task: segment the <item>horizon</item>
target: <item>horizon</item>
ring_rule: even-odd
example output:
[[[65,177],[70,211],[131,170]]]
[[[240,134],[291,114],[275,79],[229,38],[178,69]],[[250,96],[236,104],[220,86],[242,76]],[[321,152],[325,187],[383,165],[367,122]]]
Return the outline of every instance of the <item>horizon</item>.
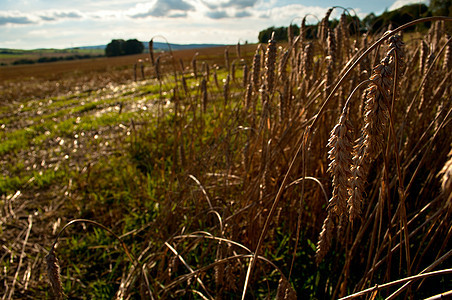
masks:
[[[346,0],[342,1],[317,0],[315,5],[309,5],[310,1],[278,0],[173,0],[131,1],[120,0],[91,2],[87,0],[79,1],[77,9],[73,9],[73,3],[65,0],[55,3],[49,0],[5,0],[0,5],[0,48],[29,50],[44,49],[62,49],[106,45],[113,39],[137,39],[141,41],[148,41],[154,37],[154,42],[168,42],[172,44],[209,44],[228,45],[247,42],[256,44],[259,31],[272,26],[278,27],[299,24],[304,16],[309,15],[307,22],[311,24],[321,19],[329,8],[338,5],[350,9],[350,13],[362,18],[371,13],[378,15],[387,10],[393,10],[408,4],[428,4],[428,0],[393,0],[371,1]],[[337,18],[344,9],[334,9],[331,18]]]
[[[0,47],[0,50],[11,50],[28,51],[49,50],[67,50],[89,48],[95,48],[106,47],[108,43],[112,42],[110,41],[104,44],[94,45],[89,45],[77,46],[66,48],[36,48],[30,49],[10,48]],[[214,47],[217,46],[229,46],[234,44],[226,44],[204,43],[189,43],[185,44],[173,43],[169,43],[170,45],[183,46],[187,46],[196,45],[203,46],[205,45]],[[145,48],[145,50],[149,48],[148,47],[147,45],[149,41],[138,41],[144,44]],[[154,42],[154,45],[165,44],[166,46],[166,42]]]

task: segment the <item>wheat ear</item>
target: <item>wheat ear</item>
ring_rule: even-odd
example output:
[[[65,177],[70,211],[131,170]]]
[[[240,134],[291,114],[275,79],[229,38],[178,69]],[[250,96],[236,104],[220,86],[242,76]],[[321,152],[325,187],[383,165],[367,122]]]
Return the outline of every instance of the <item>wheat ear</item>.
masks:
[[[339,216],[347,212],[347,200],[349,195],[351,172],[350,168],[352,164],[353,141],[352,134],[353,131],[351,123],[348,119],[346,112],[343,112],[338,122],[331,132],[328,147],[332,150],[328,151],[330,162],[328,171],[332,174],[333,178],[332,182],[333,188],[332,196],[329,202],[329,212],[332,212]]]
[[[334,228],[334,219],[341,217],[347,213],[347,203],[350,187],[350,179],[352,176],[350,168],[352,164],[352,154],[353,150],[352,135],[353,130],[351,123],[348,119],[347,114],[347,110],[345,107],[338,122],[331,132],[328,147],[330,148],[329,155],[330,162],[328,170],[333,176],[332,184],[333,188],[332,196],[328,205],[328,215],[324,221],[317,245],[316,256],[317,264],[322,260],[330,248],[332,237],[332,232]]]
[[[394,81],[394,73],[402,75],[403,61],[403,43],[399,35],[394,35],[388,39],[389,45],[387,54],[382,60],[380,64],[374,67],[373,74],[370,79],[371,83],[365,92],[366,96],[366,101],[364,111],[364,125],[361,136],[358,140],[355,147],[353,161],[351,187],[350,197],[348,201],[349,207],[349,215],[351,220],[355,219],[360,213],[360,209],[364,190],[364,184],[368,171],[368,166],[373,159],[380,153],[383,148],[384,142],[384,134],[386,130],[386,126],[389,116],[389,109],[388,105],[392,90]],[[399,70],[395,73],[396,61]]]
[[[251,81],[253,88],[253,89],[256,93],[259,89],[260,81],[261,55],[260,57],[261,46],[260,44],[257,48],[253,58],[252,72]]]
[[[52,248],[48,255],[45,257],[46,261],[47,271],[48,276],[55,299],[62,299],[64,294],[63,295],[63,290],[62,283],[60,275],[60,269],[59,262],[57,258],[54,253],[54,248]]]
[[[268,42],[265,61],[265,84],[268,92],[271,93],[273,92],[275,81],[275,77],[276,55],[276,51],[277,53],[276,45],[276,41],[274,38],[274,31],[271,38]]]
[[[448,209],[449,212],[452,213],[452,150],[448,153],[449,158],[440,172],[439,175],[441,178],[441,186],[442,192],[445,197],[445,205]]]
[[[328,214],[324,221],[317,245],[316,250],[316,256],[315,254],[316,263],[319,264],[323,259],[327,253],[331,245],[333,233],[334,225],[333,221],[330,215]]]

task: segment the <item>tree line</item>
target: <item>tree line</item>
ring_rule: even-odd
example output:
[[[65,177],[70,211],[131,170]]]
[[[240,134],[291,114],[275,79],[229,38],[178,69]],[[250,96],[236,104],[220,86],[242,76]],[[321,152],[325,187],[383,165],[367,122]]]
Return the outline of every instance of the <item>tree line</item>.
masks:
[[[38,63],[45,63],[61,61],[70,61],[75,60],[86,59],[102,57],[104,55],[79,54],[75,54],[77,55],[63,56],[51,56],[53,57],[44,56],[37,59],[23,58],[25,59],[19,59],[12,62],[12,65],[33,64]],[[4,63],[0,64],[3,65],[7,65]]]
[[[407,5],[392,11],[386,11],[377,17],[374,13],[371,13],[361,20],[356,16],[347,15],[350,34],[356,33],[356,31],[365,32],[372,34],[385,30],[391,24],[396,27],[419,18],[434,16],[447,16],[452,17],[452,0],[431,0],[429,6],[422,4],[415,4]],[[259,32],[258,39],[260,43],[267,43],[274,31],[275,41],[288,41],[288,27],[270,27]],[[318,24],[306,25],[306,34],[305,38],[314,38],[317,34]],[[413,27],[409,28],[405,31],[423,30],[427,30],[431,23],[423,23]],[[290,25],[292,31],[295,36],[299,34],[300,28],[296,25]],[[332,29],[338,24],[338,20],[331,20],[329,25]]]

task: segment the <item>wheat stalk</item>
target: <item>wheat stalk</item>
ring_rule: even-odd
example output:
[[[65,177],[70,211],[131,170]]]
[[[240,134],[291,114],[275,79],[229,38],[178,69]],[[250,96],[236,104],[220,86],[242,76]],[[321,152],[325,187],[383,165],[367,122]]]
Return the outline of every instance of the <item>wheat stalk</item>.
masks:
[[[451,150],[448,155],[449,158],[444,165],[442,169],[438,175],[440,176],[441,188],[443,194],[445,198],[445,206],[448,209],[449,213],[452,213],[452,150]]]
[[[244,64],[243,69],[243,87],[246,88],[247,88],[249,79],[249,69],[247,64]]]
[[[195,79],[197,79],[197,56],[199,55],[198,51],[193,57],[191,62],[192,66],[193,72]]]
[[[230,75],[228,74],[225,81],[223,88],[224,104],[226,107],[227,105],[229,100],[230,86]]]
[[[275,82],[275,77],[276,55],[276,42],[274,38],[274,31],[271,38],[268,42],[268,44],[265,57],[265,82],[266,90],[270,93],[272,93],[274,88]]]
[[[452,69],[452,46],[451,37],[448,33],[446,36],[447,40],[447,44],[446,46],[443,64],[443,69],[446,71],[448,71]]]
[[[227,71],[228,73],[230,69],[229,49],[227,47],[224,51],[225,67]]]
[[[207,82],[205,78],[203,78],[201,84],[202,103],[203,108],[203,112],[205,113],[207,109],[208,101],[207,86]]]
[[[324,96],[325,98],[329,95],[333,82],[334,64],[337,59],[336,58],[336,44],[334,35],[331,29],[328,30],[327,47],[327,53],[326,62],[327,66],[325,74],[325,83]]]
[[[155,61],[154,60],[153,44],[153,40],[152,38],[149,42],[149,51],[150,59],[153,66]]]
[[[260,80],[261,57],[260,54],[261,49],[261,45],[259,45],[256,50],[253,59],[252,71],[251,82],[253,87],[253,91],[256,92],[259,90]]]

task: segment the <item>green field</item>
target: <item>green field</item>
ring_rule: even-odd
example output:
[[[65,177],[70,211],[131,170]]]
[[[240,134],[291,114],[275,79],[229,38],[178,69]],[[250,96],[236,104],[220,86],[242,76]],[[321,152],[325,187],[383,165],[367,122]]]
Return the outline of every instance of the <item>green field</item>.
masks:
[[[8,65],[16,63],[21,60],[30,60],[36,62],[40,59],[46,58],[49,59],[53,58],[68,59],[68,57],[81,56],[87,55],[94,56],[100,56],[105,54],[103,49],[76,49],[78,48],[70,49],[40,49],[30,50],[10,49],[0,48],[0,65]]]

